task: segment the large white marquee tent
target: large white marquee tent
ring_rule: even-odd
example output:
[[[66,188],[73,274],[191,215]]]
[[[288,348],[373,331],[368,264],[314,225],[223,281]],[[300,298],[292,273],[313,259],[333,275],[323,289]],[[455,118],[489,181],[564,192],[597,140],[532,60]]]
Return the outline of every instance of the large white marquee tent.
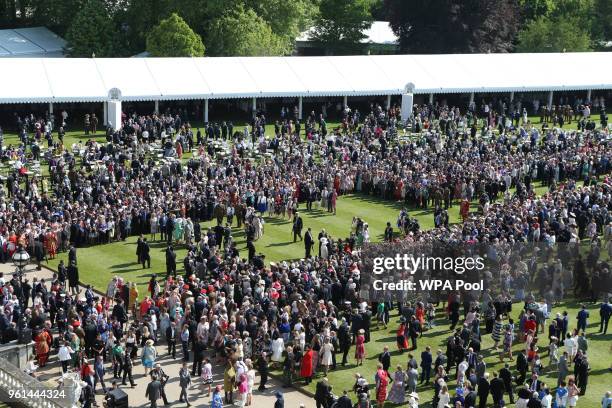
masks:
[[[0,103],[104,102],[108,102],[109,114],[114,117],[122,101],[155,101],[197,99],[204,100],[206,117],[208,99],[251,98],[255,107],[255,98],[286,97],[298,97],[300,108],[303,97],[340,96],[404,95],[403,108],[411,106],[412,94],[506,92],[612,89],[612,53],[589,53],[491,54],[403,55],[312,57],[237,57],[215,58],[20,58],[0,59]]]

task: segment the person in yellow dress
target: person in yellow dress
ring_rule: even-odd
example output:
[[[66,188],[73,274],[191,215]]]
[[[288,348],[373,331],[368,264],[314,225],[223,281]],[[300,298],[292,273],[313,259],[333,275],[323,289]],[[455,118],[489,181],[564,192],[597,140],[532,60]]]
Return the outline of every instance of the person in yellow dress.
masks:
[[[130,289],[129,296],[129,310],[130,308],[134,316],[135,314],[136,316],[136,306],[138,299],[138,290],[136,284],[133,282],[129,282]]]
[[[235,386],[236,380],[236,373],[232,363],[231,357],[227,362],[226,367],[224,371],[224,383],[225,403],[229,404],[233,404],[233,390]]]

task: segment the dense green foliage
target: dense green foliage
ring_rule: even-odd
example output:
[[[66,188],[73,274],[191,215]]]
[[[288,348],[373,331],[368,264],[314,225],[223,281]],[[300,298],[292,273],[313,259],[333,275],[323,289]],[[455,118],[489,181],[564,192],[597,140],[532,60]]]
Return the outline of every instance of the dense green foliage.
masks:
[[[327,54],[364,53],[368,47],[360,46],[364,30],[368,28],[373,20],[388,20],[398,36],[401,52],[430,53],[536,51],[603,49],[606,42],[612,40],[612,0],[305,0],[35,0],[0,0],[0,27],[5,28],[44,25],[70,40],[71,56],[100,55],[129,56],[146,50],[150,30],[174,12],[205,42],[207,55],[284,55],[293,52],[295,37],[312,26],[312,37],[320,42]]]
[[[591,48],[591,41],[588,32],[580,27],[573,19],[560,20],[552,19],[546,19],[541,17],[529,23],[526,28],[519,33],[518,40],[517,51],[524,52],[570,52],[589,51]]]
[[[174,12],[167,19],[163,20],[155,27],[150,32],[147,38],[147,50],[151,56],[158,57],[203,57],[205,48],[199,35],[195,33],[183,19]]]
[[[313,32],[310,37],[314,40],[322,43],[327,51],[333,54],[341,54],[354,52],[356,47],[363,38],[365,38],[363,32],[371,26],[372,22],[371,8],[372,4],[372,0],[322,0],[319,7],[320,12],[316,19],[316,23]]]
[[[281,55],[289,52],[288,42],[273,32],[271,26],[251,9],[245,9],[238,7],[212,22],[209,28],[207,37],[210,50],[212,54],[222,56],[254,56]]]
[[[117,40],[111,18],[103,3],[99,0],[89,0],[81,10],[75,16],[66,34],[67,48],[68,55],[72,57],[90,57],[94,55],[98,57],[111,57],[115,56]]]
[[[416,53],[506,52],[512,50],[519,22],[519,9],[517,4],[510,0],[432,0],[424,2],[419,0],[385,0],[390,22],[393,29],[399,38],[402,51]]]

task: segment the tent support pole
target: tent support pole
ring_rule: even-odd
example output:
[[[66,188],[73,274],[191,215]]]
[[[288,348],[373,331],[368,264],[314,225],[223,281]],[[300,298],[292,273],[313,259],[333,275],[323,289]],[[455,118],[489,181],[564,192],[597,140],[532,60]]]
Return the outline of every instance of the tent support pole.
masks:
[[[103,102],[103,122],[104,126],[107,126],[108,124],[108,107],[107,102]]]
[[[348,106],[347,101],[347,95],[344,95],[343,100],[343,108],[346,108]]]
[[[429,104],[433,104],[434,98],[434,97],[433,93],[430,93],[429,96]]]
[[[156,100],[153,102],[155,103],[154,110],[155,114],[159,115],[159,102],[160,101]]]
[[[553,103],[553,91],[550,91],[548,95],[548,105],[547,103],[548,108],[551,108]]]
[[[53,115],[53,109],[54,107],[53,102],[49,102],[48,107],[49,115]]]
[[[256,99],[254,96],[252,99],[252,116],[255,117],[257,113],[257,106]]]
[[[301,95],[298,100],[298,119],[301,120],[303,119],[303,99]]]
[[[209,121],[209,101],[208,99],[204,99],[204,123],[208,123]]]
[[[389,110],[391,106],[391,95],[387,95],[386,102],[386,110]]]
[[[411,118],[413,106],[413,98],[414,96],[412,92],[407,92],[402,94],[401,109],[401,118],[402,122],[406,123]]]
[[[588,91],[587,89],[587,98],[586,96],[587,101],[591,101],[592,91],[590,88]]]
[[[472,104],[474,102],[475,96],[474,92],[471,92],[470,95],[469,103]]]
[[[510,102],[513,102],[514,100],[514,91],[510,92]]]

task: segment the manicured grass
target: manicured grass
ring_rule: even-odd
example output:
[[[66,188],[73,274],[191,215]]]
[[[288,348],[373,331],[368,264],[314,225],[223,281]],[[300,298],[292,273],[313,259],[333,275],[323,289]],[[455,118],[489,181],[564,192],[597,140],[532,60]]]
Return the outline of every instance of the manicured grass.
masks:
[[[81,280],[104,292],[110,279],[116,275],[137,283],[142,297],[146,291],[146,286],[151,274],[165,275],[165,242],[151,242],[152,269],[143,269],[136,261],[136,237],[131,237],[124,242],[115,243],[78,249],[79,268]],[[349,195],[338,198],[337,216],[317,208],[307,212],[303,203],[300,210],[303,217],[305,230],[310,226],[315,237],[322,228],[335,238],[344,238],[349,235],[353,216],[359,216],[369,224],[371,241],[381,241],[386,222],[394,224],[403,204],[362,195]],[[395,332],[399,319],[394,315],[388,329],[373,330],[371,342],[366,345],[368,356],[363,367],[355,367],[353,358],[347,367],[339,367],[337,371],[330,372],[329,377],[337,395],[353,386],[353,373],[361,371],[372,384],[378,355],[386,344],[391,350],[395,349]],[[267,262],[302,258],[304,254],[303,242],[293,242],[291,223],[288,219],[266,217],[264,237],[255,242],[256,250],[265,254]],[[605,391],[611,375],[607,370],[610,363],[609,350],[612,335],[590,337],[589,355],[592,368],[588,394],[582,398],[578,406],[595,407]],[[415,356],[418,360],[425,345],[430,345],[434,351],[439,348],[444,349],[445,338],[451,333],[439,310],[438,326],[419,339],[419,348]],[[418,219],[422,229],[433,228],[433,217],[430,209],[410,209],[410,214]],[[496,356],[490,355],[491,340],[490,335],[483,335],[483,351],[490,371],[501,369]],[[67,147],[76,141],[86,141],[91,137],[77,131],[67,133],[65,140]],[[418,388],[421,398],[421,406],[428,407],[432,396],[433,388],[429,386]],[[235,229],[233,236],[238,245],[241,256],[246,257],[244,232]],[[556,308],[555,312],[565,308],[573,319],[577,311],[576,304],[567,304]],[[182,260],[185,255],[185,248],[179,248],[177,252],[178,273],[182,273]],[[392,367],[400,362],[405,368],[407,356],[400,356],[395,350]],[[455,205],[449,212],[451,223],[458,222],[459,207]],[[5,136],[5,145],[17,142],[16,136],[9,134]],[[545,376],[544,380],[554,387],[556,382],[554,374]],[[60,254],[59,258],[49,262],[50,267],[55,268],[60,258],[66,260],[66,254]],[[591,309],[592,323],[599,314],[594,305]],[[513,315],[517,321],[520,305],[515,305]],[[546,191],[546,187],[538,186],[535,191],[540,195]],[[212,222],[202,223],[203,229],[212,226]],[[316,381],[305,389],[313,392]],[[534,118],[533,123],[540,128],[539,118]],[[95,140],[105,140],[100,131]],[[265,132],[270,134],[274,131],[272,126]],[[594,323],[589,326],[589,331],[593,331]],[[544,357],[544,364],[548,364],[548,357]],[[336,124],[327,124],[331,130]]]
[[[342,395],[343,390],[351,390],[354,383],[354,373],[361,373],[374,388],[374,376],[379,355],[386,344],[392,353],[390,373],[392,374],[399,363],[405,371],[408,360],[407,353],[401,354],[396,348],[396,331],[399,325],[397,310],[393,310],[391,321],[386,329],[381,325],[378,329],[373,323],[370,342],[366,344],[366,357],[363,366],[355,366],[354,346],[351,347],[349,354],[349,363],[344,367],[338,364],[337,370],[329,372],[328,377],[336,395]],[[580,396],[578,407],[598,407],[604,393],[610,389],[612,374],[608,369],[611,362],[610,356],[612,340],[612,332],[606,335],[596,334],[599,329],[598,305],[589,305],[591,318],[587,330],[587,339],[589,343],[588,355],[591,368],[587,392],[585,396]],[[429,345],[435,360],[436,350],[440,349],[444,353],[446,349],[446,340],[451,334],[448,321],[443,311],[438,308],[437,313],[436,326],[422,335],[418,340],[418,350],[411,352],[420,364],[420,353]],[[487,372],[499,371],[503,365],[492,348],[494,343],[490,334],[486,334],[482,326],[482,354],[487,365]],[[552,388],[556,388],[557,370],[549,367],[547,334],[540,334],[540,352],[545,374],[539,378]],[[433,385],[418,385],[417,390],[420,397],[420,407],[430,407],[433,396]],[[570,328],[574,328],[576,324],[575,316],[580,307],[574,303],[566,303],[554,308],[553,314],[567,309],[570,319]],[[516,355],[524,346],[520,343],[513,346],[514,361],[504,360],[510,364],[510,369],[515,373]],[[450,373],[449,390],[453,396],[457,382],[454,369]],[[511,314],[518,325],[518,315],[523,304],[515,303]],[[314,393],[317,381],[324,376],[320,371],[313,382],[304,389]],[[357,397],[350,391],[349,395],[354,403]],[[336,354],[337,362],[341,362],[342,354]],[[397,406],[387,401],[385,408]],[[492,406],[492,400],[489,396],[488,407]],[[559,356],[563,353],[564,347],[560,347]],[[375,390],[370,395],[375,399]],[[509,403],[507,393],[504,400]],[[569,372],[573,373],[573,365]],[[297,383],[303,385],[301,381]]]
[[[165,256],[164,251],[166,247],[164,242],[150,242],[151,249],[152,267],[144,270],[136,262],[136,237],[130,237],[126,241],[102,245],[96,245],[78,249],[79,270],[81,279],[104,291],[109,280],[115,275],[122,276],[125,280],[137,282],[141,291],[145,290],[151,273],[165,274]],[[394,225],[403,204],[362,195],[348,195],[340,197],[337,203],[337,216],[318,207],[308,212],[302,203],[299,210],[304,220],[303,235],[308,227],[312,228],[314,237],[323,229],[337,239],[344,239],[349,235],[353,216],[359,216],[369,224],[371,241],[381,241],[387,221]],[[266,261],[277,261],[302,258],[305,254],[303,241],[293,242],[292,223],[286,218],[265,217],[264,234],[262,238],[255,242],[255,248],[266,256]],[[431,228],[433,224],[432,209],[410,211],[411,215],[418,218],[422,228]],[[234,228],[233,236],[242,257],[246,257],[246,238],[242,229]],[[186,251],[182,246],[177,253],[177,257],[179,273],[183,270],[182,263]],[[449,212],[452,223],[458,220],[458,206],[454,206]],[[67,262],[67,254],[60,254],[58,258],[49,262],[49,266],[55,269],[60,258]],[[213,221],[201,224],[203,230],[213,226]]]

